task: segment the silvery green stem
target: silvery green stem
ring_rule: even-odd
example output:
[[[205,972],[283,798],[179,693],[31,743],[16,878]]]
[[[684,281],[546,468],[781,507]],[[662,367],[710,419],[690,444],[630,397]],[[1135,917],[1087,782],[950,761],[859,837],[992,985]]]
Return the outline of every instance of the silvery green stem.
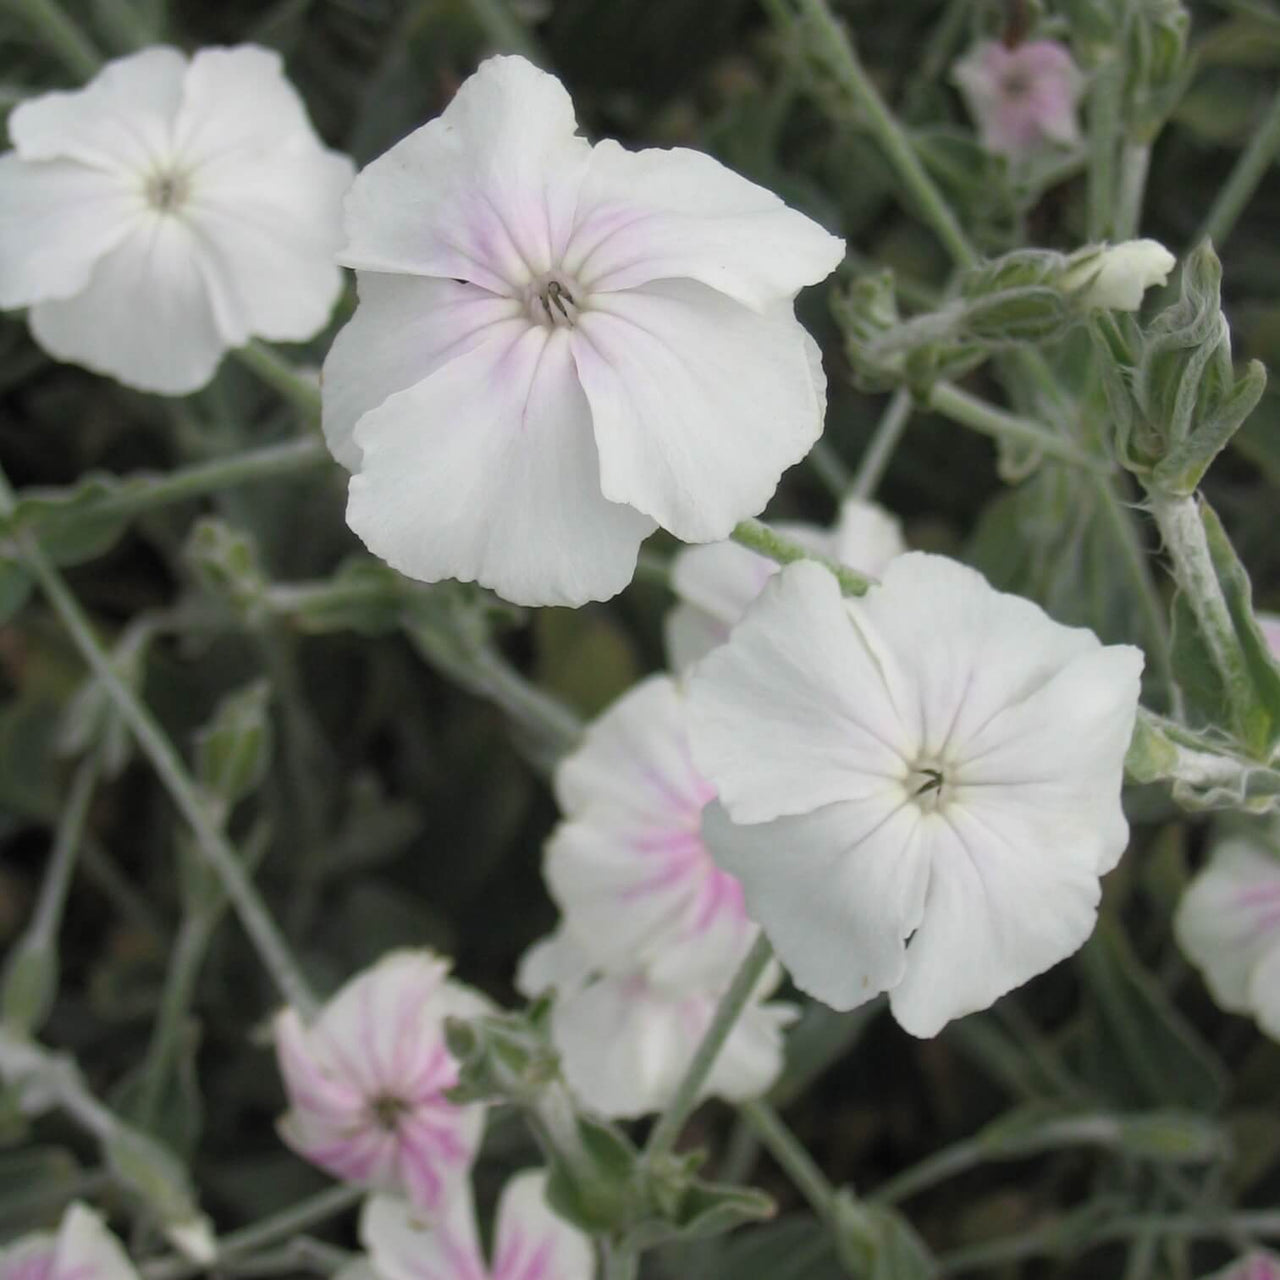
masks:
[[[979,260],[952,208],[924,166],[910,140],[868,76],[843,25],[834,17],[827,0],[795,0],[795,13],[785,0],[769,0],[765,7],[786,28],[792,21],[799,24],[813,54],[824,62],[837,85],[848,95],[860,118],[877,141],[916,210],[938,236],[957,266],[974,266]]]
[[[1106,240],[1112,235],[1117,191],[1116,170],[1120,136],[1125,67],[1124,58],[1116,51],[1110,51],[1095,71],[1089,101],[1089,130],[1087,242],[1096,243]]]
[[[128,724],[195,836],[200,849],[217,874],[244,927],[283,997],[305,1018],[313,1014],[318,1004],[279,930],[235,851],[212,818],[205,800],[176,749],[150,711],[120,677],[94,632],[91,623],[61,576],[31,536],[24,532],[14,538],[21,558],[41,588],[82,656]],[[14,508],[14,495],[6,477],[0,469],[0,517],[10,517]]]
[[[31,29],[78,79],[90,79],[102,65],[103,58],[86,34],[55,0],[3,0],[3,4]]]
[[[992,405],[949,383],[939,382],[928,392],[927,403],[929,407],[958,423],[994,438],[1003,438],[1036,448],[1045,455],[1082,467],[1097,474],[1109,475],[1111,470],[1107,463],[1050,431],[1039,423]]]
[[[58,825],[36,908],[26,933],[12,948],[5,966],[2,1008],[4,1019],[31,1034],[42,1026],[56,998],[59,966],[57,939],[74,868],[82,843],[90,805],[101,771],[101,757],[96,750],[85,757],[76,770]]]
[[[506,0],[466,0],[467,5],[477,25],[485,34],[494,51],[500,53],[518,54],[539,65],[545,65],[546,59],[526,26],[516,18]]]
[[[889,463],[910,418],[913,406],[912,394],[905,388],[899,388],[891,397],[863,454],[848,492],[851,496],[867,502],[871,499]]]
[[[844,595],[863,595],[874,581],[828,557],[821,555],[786,537],[759,520],[749,519],[739,523],[732,531],[732,540],[782,565],[790,564],[800,560],[810,560],[824,565],[838,579]]]
[[[1208,239],[1220,250],[1280,150],[1280,91],[1278,91],[1261,123],[1238,158],[1226,182],[1220,187],[1209,212],[1193,238],[1192,247]]]
[[[1252,709],[1251,684],[1246,657],[1240,643],[1221,584],[1213,564],[1197,498],[1167,495],[1149,490],[1150,507],[1175,570],[1175,576],[1195,616],[1199,630],[1223,685],[1235,730],[1242,737]]]
[[[255,339],[232,352],[236,358],[295,407],[306,419],[318,422],[321,414],[321,393],[319,383],[301,373],[294,365],[271,346]]]
[[[711,1021],[672,1099],[654,1126],[645,1148],[645,1159],[652,1163],[671,1153],[685,1123],[695,1108],[720,1052],[759,983],[773,956],[773,948],[762,932],[740,966],[730,985],[721,998]]]
[[[825,1220],[830,1216],[835,1192],[825,1175],[804,1146],[772,1107],[759,1099],[742,1104],[740,1112],[746,1122],[804,1197],[819,1218]]]
[[[1148,143],[1126,143],[1122,152],[1120,164],[1119,188],[1113,223],[1113,230],[1116,239],[1121,241],[1131,239],[1139,234],[1143,203],[1151,156],[1151,148]]]
[[[340,1184],[324,1190],[244,1228],[226,1234],[219,1239],[216,1262],[224,1262],[270,1245],[313,1227],[355,1206],[367,1193],[366,1189],[352,1184]],[[182,1280],[207,1269],[184,1258],[173,1257],[142,1264],[140,1271],[145,1280]]]

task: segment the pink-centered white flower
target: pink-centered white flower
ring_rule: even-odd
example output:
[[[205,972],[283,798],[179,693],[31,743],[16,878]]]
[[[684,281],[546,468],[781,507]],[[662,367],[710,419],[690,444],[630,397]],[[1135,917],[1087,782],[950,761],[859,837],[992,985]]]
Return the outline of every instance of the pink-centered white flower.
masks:
[[[1235,836],[1217,844],[1206,867],[1196,876],[1182,898],[1175,920],[1175,935],[1184,953],[1200,970],[1216,1002],[1225,1010],[1252,1016],[1266,1034],[1280,1041],[1280,847],[1272,840]]]
[[[670,581],[678,602],[664,620],[667,655],[673,668],[682,671],[728,638],[731,629],[778,569],[778,563],[733,541],[682,548],[672,560]],[[841,506],[836,526],[829,530],[803,523],[775,522],[777,530],[812,551],[833,558],[873,578],[878,578],[893,558],[907,550],[899,521],[877,504],[849,498]]]
[[[743,885],[748,911],[762,926],[799,987],[837,1009],[849,1009],[886,990],[898,1022],[913,1035],[932,1036],[951,1018],[978,1010],[1080,948],[1094,927],[1102,874],[1114,867],[1128,841],[1120,800],[1123,764],[1136,713],[1142,654],[1130,646],[1103,646],[1091,632],[1059,625],[1028,600],[996,592],[977,572],[943,557],[910,552],[891,562],[880,583],[860,599],[843,599],[833,575],[814,563],[795,563],[775,577],[725,644],[695,666],[690,679],[693,760],[718,789],[703,826],[714,855]]]
[[[207,384],[224,353],[254,337],[305,341],[325,325],[341,288],[341,273],[332,259],[340,243],[340,199],[354,172],[349,159],[323,147],[275,52],[253,46],[201,50],[190,60],[175,48],[153,47],[109,63],[81,90],[44,94],[19,104],[7,120],[14,149],[0,156],[0,307],[28,307],[31,333],[47,352],[145,390],[184,395]]]
[[[55,1233],[41,1232],[24,1235],[0,1250],[0,1280],[137,1280],[137,1272],[117,1238],[106,1227],[101,1216],[77,1201],[67,1208]]]
[[[821,432],[826,388],[816,347],[793,316],[797,290],[824,279],[842,259],[843,243],[772,195],[699,152],[681,149],[629,152],[610,140],[593,146],[578,134],[572,102],[560,82],[519,57],[495,57],[464,83],[446,110],[364,169],[347,196],[344,262],[359,271],[360,307],[329,353],[324,372],[324,433],[336,457],[352,471],[347,521],[373,552],[412,578],[476,580],[519,604],[576,604],[612,596],[630,581],[640,543],[659,524],[687,542],[725,538],[737,521],[764,508],[783,470],[803,457]]]
[[[984,146],[990,151],[1017,159],[1030,156],[1048,144],[1071,145],[1079,141],[1078,106],[1086,82],[1066,46],[1052,40],[1036,40],[1010,47],[999,41],[981,41],[953,66],[952,76],[978,129]]]
[[[607,1117],[630,1119],[663,1110],[673,1097],[730,981],[672,986],[659,985],[643,972],[603,973],[563,928],[526,952],[517,977],[518,990],[531,998],[555,990],[551,1014],[551,1037],[569,1086],[585,1106]],[[733,1028],[699,1096],[741,1101],[764,1095],[776,1080],[784,1064],[783,1030],[797,1017],[794,1005],[764,1002],[782,976],[772,965]]]
[[[294,1151],[341,1179],[377,1190],[404,1194],[419,1210],[436,1210],[467,1176],[482,1137],[483,1111],[476,1105],[457,1106],[443,1096],[457,1081],[457,1065],[446,1047],[444,1022],[449,1017],[471,1018],[491,1012],[488,1002],[477,993],[448,978],[449,963],[427,951],[397,951],[351,980],[328,1002],[313,1023],[306,1025],[294,1009],[283,1010],[275,1020],[276,1050],[290,1105],[278,1126],[283,1139]]]
[[[548,841],[543,876],[563,915],[563,928],[597,967],[610,974],[642,974],[658,984],[680,989],[731,978],[757,935],[757,927],[747,918],[738,881],[715,864],[701,837],[701,813],[715,792],[694,767],[689,753],[686,698],[671,676],[652,676],[626,693],[589,727],[580,746],[560,763],[555,776],[555,793],[565,817]]]
[[[361,1216],[360,1235],[375,1274],[381,1280],[593,1280],[596,1270],[592,1244],[580,1231],[553,1213],[546,1201],[546,1171],[534,1170],[515,1175],[506,1185],[498,1202],[491,1260],[486,1260],[478,1232],[474,1204],[469,1182],[464,1182],[438,1215],[423,1216],[402,1198],[379,1195],[367,1200]]]

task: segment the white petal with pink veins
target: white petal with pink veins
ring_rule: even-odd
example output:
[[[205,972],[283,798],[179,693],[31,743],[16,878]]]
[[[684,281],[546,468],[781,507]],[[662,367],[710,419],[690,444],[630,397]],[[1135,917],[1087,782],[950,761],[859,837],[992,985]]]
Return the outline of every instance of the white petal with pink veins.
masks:
[[[580,1231],[554,1213],[546,1203],[547,1173],[542,1169],[517,1174],[507,1184],[498,1203],[491,1280],[591,1280],[595,1273],[595,1256],[590,1240]]]
[[[489,340],[443,365],[422,382],[392,397],[359,421],[353,439],[363,453],[360,472],[352,478],[347,521],[371,550],[406,575],[428,582],[450,577],[482,583],[515,603],[576,605],[612,596],[630,581],[641,541],[655,528],[652,521],[632,509],[606,500],[599,487],[597,457],[589,410],[574,373],[565,329],[528,328],[509,322],[493,328]]]

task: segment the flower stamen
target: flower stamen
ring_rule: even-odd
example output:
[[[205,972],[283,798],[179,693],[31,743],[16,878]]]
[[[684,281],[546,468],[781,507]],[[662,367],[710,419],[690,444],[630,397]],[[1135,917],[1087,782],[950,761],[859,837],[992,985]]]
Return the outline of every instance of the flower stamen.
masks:
[[[369,1102],[369,1109],[378,1127],[388,1132],[396,1132],[402,1116],[410,1110],[410,1106],[403,1098],[385,1092],[376,1096]]]
[[[574,327],[580,309],[576,283],[572,285],[557,275],[548,275],[529,286],[527,306],[531,318],[541,324],[552,327]]]
[[[186,174],[178,170],[158,170],[147,177],[144,189],[145,198],[149,206],[158,212],[164,214],[170,214],[178,212],[190,196],[190,180]]]

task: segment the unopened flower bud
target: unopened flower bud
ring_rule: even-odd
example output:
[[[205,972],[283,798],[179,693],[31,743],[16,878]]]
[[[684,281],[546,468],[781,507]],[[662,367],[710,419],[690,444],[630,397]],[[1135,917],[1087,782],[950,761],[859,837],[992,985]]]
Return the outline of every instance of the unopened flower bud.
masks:
[[[1105,309],[1135,312],[1141,307],[1145,290],[1165,283],[1177,260],[1163,245],[1153,239],[1139,239],[1105,247],[1068,270],[1060,282],[1066,291],[1079,291],[1078,300],[1083,307],[1090,309]]]

